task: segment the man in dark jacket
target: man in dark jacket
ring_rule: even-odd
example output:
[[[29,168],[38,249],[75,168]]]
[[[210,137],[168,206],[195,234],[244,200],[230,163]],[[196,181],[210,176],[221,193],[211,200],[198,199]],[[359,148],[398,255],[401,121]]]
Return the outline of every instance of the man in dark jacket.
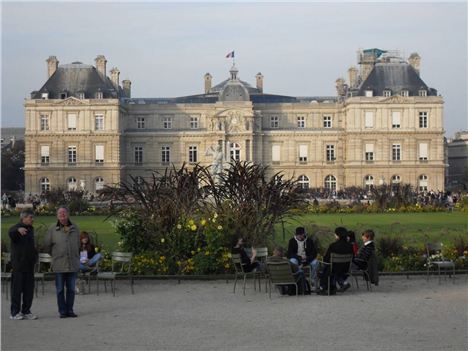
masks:
[[[307,265],[310,265],[311,272],[311,276],[313,283],[316,279],[316,274],[319,262],[316,258],[317,256],[317,251],[316,247],[312,238],[306,237],[306,232],[304,227],[297,227],[295,232],[295,236],[289,240],[288,246],[287,257],[290,261],[292,263],[299,267]]]
[[[37,253],[35,245],[34,230],[33,226],[34,218],[33,211],[26,209],[20,213],[20,222],[9,229],[9,236],[11,240],[11,263],[12,267],[11,284],[11,314],[10,319],[17,320],[27,319],[30,320],[37,319],[37,316],[33,315],[30,310],[32,305],[34,289],[34,268],[37,258]]]
[[[336,294],[336,281],[342,283],[346,281],[347,277],[347,273],[349,270],[349,263],[335,263],[333,266],[333,272],[330,271],[330,266],[325,264],[320,280],[320,289],[317,294],[324,295],[328,295],[328,278],[330,275],[330,295]],[[326,263],[330,263],[331,253],[341,254],[349,254],[353,255],[353,247],[348,241],[348,231],[343,227],[337,227],[335,230],[335,235],[336,241],[329,245],[323,260]],[[343,292],[350,286],[346,285],[346,286],[341,288]]]

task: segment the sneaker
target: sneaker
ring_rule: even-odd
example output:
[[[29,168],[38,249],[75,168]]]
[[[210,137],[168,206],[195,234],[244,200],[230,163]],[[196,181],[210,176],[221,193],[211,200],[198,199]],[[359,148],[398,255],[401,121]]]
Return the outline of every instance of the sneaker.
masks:
[[[10,319],[13,320],[23,320],[24,318],[22,314],[21,313],[17,313],[17,314],[13,316],[12,314],[10,317]]]
[[[26,314],[21,315],[23,316],[23,319],[30,320],[35,320],[39,318],[35,315],[31,313],[28,313]]]

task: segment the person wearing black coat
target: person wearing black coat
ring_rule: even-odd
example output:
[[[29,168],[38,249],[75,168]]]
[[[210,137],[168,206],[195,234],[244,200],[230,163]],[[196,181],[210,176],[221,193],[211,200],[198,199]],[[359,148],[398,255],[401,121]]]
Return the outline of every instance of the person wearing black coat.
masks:
[[[312,238],[306,237],[306,232],[304,227],[297,227],[295,232],[295,236],[289,240],[287,253],[287,257],[290,261],[292,263],[299,267],[305,265],[310,265],[311,271],[312,281],[316,281],[316,274],[319,263],[317,259],[317,251],[316,247]]]
[[[34,268],[37,258],[37,253],[35,245],[34,230],[33,225],[34,219],[34,215],[31,210],[27,209],[21,212],[20,217],[20,222],[9,229],[9,235],[11,242],[11,263],[12,267],[11,284],[11,314],[10,318],[15,320],[28,319],[37,319],[37,316],[33,315],[30,310],[32,305],[34,289]]]
[[[330,288],[330,294],[335,294],[337,290],[336,285],[336,281],[343,283],[346,281],[347,273],[349,270],[349,263],[337,263],[333,265],[333,274],[330,270],[330,266],[326,264],[320,278],[320,289],[317,294],[328,295],[328,276],[331,275]],[[330,263],[330,258],[332,253],[341,254],[349,254],[353,255],[353,246],[347,241],[348,233],[347,228],[339,227],[335,229],[336,241],[329,245],[323,260],[326,263]],[[342,286],[342,291],[345,291],[351,285],[347,285]]]

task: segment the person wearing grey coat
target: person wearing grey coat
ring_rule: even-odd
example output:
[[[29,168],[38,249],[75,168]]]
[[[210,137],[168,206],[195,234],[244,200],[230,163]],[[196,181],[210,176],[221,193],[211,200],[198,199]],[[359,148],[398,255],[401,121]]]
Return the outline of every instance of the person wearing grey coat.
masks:
[[[68,209],[62,207],[57,210],[57,223],[50,227],[45,238],[44,243],[45,249],[52,255],[52,271],[55,272],[55,280],[58,309],[61,318],[73,317],[77,317],[73,309],[75,294],[75,287],[80,260],[80,249],[79,228],[69,220],[69,216]]]

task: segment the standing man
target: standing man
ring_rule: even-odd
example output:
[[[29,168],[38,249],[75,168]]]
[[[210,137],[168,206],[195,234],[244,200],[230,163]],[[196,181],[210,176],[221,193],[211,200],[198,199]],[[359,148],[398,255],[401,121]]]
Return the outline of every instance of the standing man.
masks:
[[[77,317],[73,309],[75,294],[75,285],[80,262],[80,246],[79,231],[78,227],[69,220],[69,213],[68,209],[64,207],[60,207],[57,211],[57,223],[49,228],[44,243],[46,250],[50,252],[52,257],[52,270],[56,273],[56,277],[55,281],[58,307],[60,318]]]
[[[37,258],[37,252],[35,246],[33,222],[34,222],[34,213],[29,209],[24,209],[20,215],[20,222],[9,229],[9,236],[11,240],[11,262],[12,266],[11,285],[11,314],[10,319],[15,320],[20,320],[24,319],[33,320],[38,318],[34,315],[29,311],[32,305],[34,289],[34,268]]]

